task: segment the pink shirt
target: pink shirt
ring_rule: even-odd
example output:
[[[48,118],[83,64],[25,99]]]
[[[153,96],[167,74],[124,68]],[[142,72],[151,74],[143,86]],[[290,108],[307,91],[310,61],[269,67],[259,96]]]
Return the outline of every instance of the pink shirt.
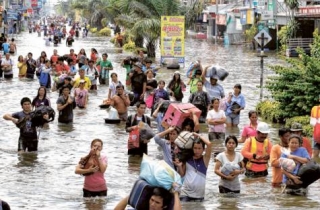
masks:
[[[85,107],[84,106],[86,102],[86,99],[88,94],[88,90],[85,89],[81,90],[80,88],[76,88],[75,91],[75,93],[77,96],[75,99],[77,105],[81,107]]]
[[[255,128],[250,125],[252,124],[245,126],[242,132],[241,136],[244,137],[248,138],[251,137],[255,137],[257,133],[256,129]]]
[[[104,173],[103,173],[99,171],[91,175],[87,176],[85,176],[84,187],[84,189],[94,192],[98,192],[107,190],[107,188],[106,181],[104,177]],[[107,157],[105,156],[101,156],[101,161],[105,164],[109,163],[108,162]]]

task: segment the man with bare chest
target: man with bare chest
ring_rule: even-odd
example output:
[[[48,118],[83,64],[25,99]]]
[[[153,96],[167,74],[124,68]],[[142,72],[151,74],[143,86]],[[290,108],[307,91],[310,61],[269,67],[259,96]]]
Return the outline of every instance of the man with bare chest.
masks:
[[[118,111],[119,119],[123,121],[126,121],[128,116],[127,107],[129,107],[130,103],[130,100],[127,94],[125,94],[124,90],[124,86],[121,84],[120,84],[116,86],[116,94],[108,101],[106,103],[111,105],[112,106]]]

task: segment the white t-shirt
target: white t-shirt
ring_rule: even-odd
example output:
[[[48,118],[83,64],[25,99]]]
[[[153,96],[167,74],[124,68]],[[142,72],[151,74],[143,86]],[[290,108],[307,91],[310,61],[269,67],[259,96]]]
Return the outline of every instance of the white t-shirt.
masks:
[[[109,86],[109,90],[111,90],[111,94],[110,98],[112,98],[116,93],[116,86],[121,84],[121,82],[119,81],[116,83],[115,84],[112,80],[111,83]]]
[[[217,112],[213,109],[209,111],[207,115],[206,119],[219,119],[227,117],[225,116],[225,112],[222,110],[220,110]],[[225,131],[225,126],[224,124],[214,125],[209,125],[208,123],[209,131],[210,132],[217,132],[224,133]]]
[[[239,164],[243,159],[243,155],[238,152],[235,153],[235,157],[233,161],[229,161],[227,157],[225,152],[222,152],[218,154],[216,158],[221,164],[221,168],[226,164]],[[230,181],[230,180],[223,179],[221,178],[219,182],[219,186],[222,186],[228,189],[233,191],[237,191],[240,190],[240,185],[239,178],[237,175],[237,177]]]
[[[11,75],[13,74],[13,70],[12,70],[14,63],[12,59],[10,57],[8,61],[5,57],[3,59],[2,57],[1,65],[9,65],[11,66],[11,70],[7,71],[3,71],[4,75]]]

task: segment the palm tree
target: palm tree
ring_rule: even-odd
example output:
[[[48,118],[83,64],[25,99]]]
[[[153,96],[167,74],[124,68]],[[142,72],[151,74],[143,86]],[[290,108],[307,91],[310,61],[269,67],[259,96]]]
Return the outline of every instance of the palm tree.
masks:
[[[295,11],[297,11],[299,7],[299,1],[297,0],[285,0],[284,2],[289,9],[288,8],[290,18],[288,23],[287,26],[287,34],[288,38],[292,38],[296,36],[296,31],[298,30],[299,24],[295,19],[294,14],[295,16]]]
[[[77,9],[81,11],[82,11],[82,15],[83,15],[89,20],[89,24],[94,27],[97,27],[98,31],[99,30],[103,27],[102,22],[101,20],[107,17],[107,13],[106,13],[109,2],[108,0],[91,0],[87,1],[79,0],[75,0],[72,6],[74,8],[72,9]]]
[[[148,57],[155,57],[156,44],[159,39],[161,32],[161,16],[168,15],[179,15],[179,1],[177,0],[119,0],[117,1],[113,1],[113,5],[121,11],[121,14],[115,18],[116,22],[123,26],[125,26],[127,30],[134,39],[137,46],[142,46],[144,40],[146,43],[147,53]]]

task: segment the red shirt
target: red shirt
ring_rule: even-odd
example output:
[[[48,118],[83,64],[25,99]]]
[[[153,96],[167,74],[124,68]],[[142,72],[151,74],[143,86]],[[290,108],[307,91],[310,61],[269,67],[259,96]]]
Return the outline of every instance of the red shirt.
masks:
[[[67,73],[69,73],[70,69],[69,66],[63,63],[64,64],[58,64],[60,63],[56,64],[56,72],[62,73],[64,71]]]

